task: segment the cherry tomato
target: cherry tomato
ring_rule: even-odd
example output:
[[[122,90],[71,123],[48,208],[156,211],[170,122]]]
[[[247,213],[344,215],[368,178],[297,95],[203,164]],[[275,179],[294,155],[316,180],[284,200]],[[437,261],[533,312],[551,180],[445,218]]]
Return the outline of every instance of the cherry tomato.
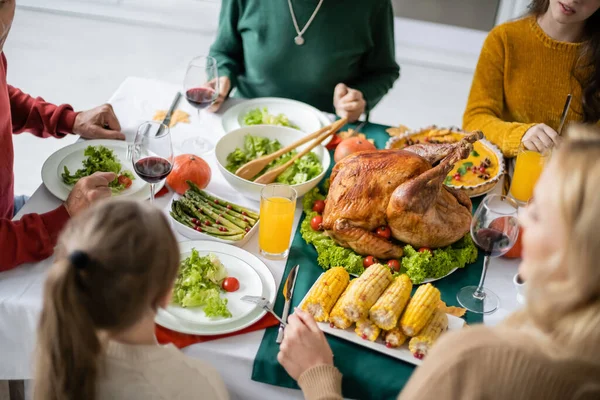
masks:
[[[234,292],[238,290],[240,286],[238,279],[237,279],[233,277],[228,277],[223,281],[222,286],[223,289],[228,292]]]
[[[391,229],[387,226],[381,226],[377,228],[376,233],[379,236],[386,239],[390,239],[391,235]]]
[[[387,261],[387,264],[392,270],[396,272],[400,271],[400,264],[398,260],[394,259]]]
[[[364,258],[363,263],[364,268],[367,268],[374,264],[378,263],[378,261],[375,257],[371,256],[368,256]]]
[[[325,208],[325,201],[323,200],[316,200],[314,203],[312,210],[320,214],[322,214]]]
[[[127,189],[128,188],[132,185],[132,180],[126,176],[124,175],[120,175],[118,178],[118,183],[122,185]]]
[[[418,251],[421,253],[427,252],[431,253],[431,249],[427,247],[421,247]]]
[[[323,217],[319,215],[316,216],[311,219],[311,220],[310,224],[312,229],[316,231],[319,231],[323,229],[322,225],[323,219]]]

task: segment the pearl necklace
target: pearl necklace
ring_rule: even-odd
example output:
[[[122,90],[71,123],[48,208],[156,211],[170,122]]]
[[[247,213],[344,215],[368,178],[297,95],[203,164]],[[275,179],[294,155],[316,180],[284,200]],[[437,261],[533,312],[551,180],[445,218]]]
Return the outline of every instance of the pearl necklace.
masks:
[[[288,0],[288,3],[293,22],[297,35],[294,40],[295,44],[302,46],[305,42],[303,35],[306,31],[316,16],[324,0],[320,0],[313,13],[306,24],[301,31],[299,27],[293,10],[292,1]]]

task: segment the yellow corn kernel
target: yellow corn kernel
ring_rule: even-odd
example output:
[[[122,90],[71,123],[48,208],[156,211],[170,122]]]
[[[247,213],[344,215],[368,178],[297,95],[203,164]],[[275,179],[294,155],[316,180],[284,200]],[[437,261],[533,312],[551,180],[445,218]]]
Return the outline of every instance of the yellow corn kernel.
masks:
[[[384,340],[387,348],[395,348],[399,347],[403,345],[407,339],[407,336],[403,333],[401,327],[397,326],[390,330],[385,332],[384,336]]]
[[[388,287],[369,312],[370,319],[380,328],[384,330],[390,330],[396,327],[397,323],[409,300],[412,289],[412,283],[408,275],[402,274],[394,279],[394,280]]]
[[[439,290],[430,284],[429,283],[419,287],[412,298],[409,302],[401,319],[401,326],[404,333],[408,336],[413,337],[419,334],[428,322],[439,304],[441,297]]]
[[[378,264],[373,264],[358,278],[353,286],[349,291],[347,295],[348,299],[346,303],[343,307],[343,312],[346,318],[355,322],[361,320],[367,319],[369,310],[392,281],[392,276],[389,267]]]
[[[416,358],[422,359],[429,351],[440,336],[448,327],[448,319],[446,313],[442,310],[438,308],[434,312],[432,317],[428,323],[419,334],[411,339],[409,343],[409,349]]]
[[[356,323],[355,333],[359,336],[366,340],[375,341],[378,337],[381,331],[381,329],[371,321],[367,319],[361,320]]]
[[[347,287],[340,297],[331,311],[329,317],[329,321],[332,327],[335,327],[339,329],[346,329],[350,327],[353,322],[344,316],[343,311],[343,307],[347,298],[346,296],[349,290],[353,285],[357,281],[355,280],[350,281]]]
[[[303,310],[311,314],[318,323],[329,320],[329,314],[338,299],[349,283],[349,273],[342,267],[334,267],[322,274],[315,284],[314,284],[302,306]]]

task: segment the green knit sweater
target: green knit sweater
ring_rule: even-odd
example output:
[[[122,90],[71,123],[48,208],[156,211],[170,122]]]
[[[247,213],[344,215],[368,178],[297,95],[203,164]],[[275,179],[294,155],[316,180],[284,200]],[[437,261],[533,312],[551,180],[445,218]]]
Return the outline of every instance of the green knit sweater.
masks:
[[[223,0],[217,37],[209,53],[218,60],[220,76],[228,76],[237,90],[236,96],[248,98],[263,97],[285,97],[305,102],[325,111],[333,112],[333,93],[335,85],[341,82],[362,92],[367,102],[367,110],[371,110],[392,86],[399,75],[399,67],[395,60],[393,24],[393,13],[390,0],[324,0],[321,8],[304,35],[305,43],[300,47],[293,42],[296,35],[287,0]],[[304,27],[318,4],[318,0],[291,0],[300,30]]]

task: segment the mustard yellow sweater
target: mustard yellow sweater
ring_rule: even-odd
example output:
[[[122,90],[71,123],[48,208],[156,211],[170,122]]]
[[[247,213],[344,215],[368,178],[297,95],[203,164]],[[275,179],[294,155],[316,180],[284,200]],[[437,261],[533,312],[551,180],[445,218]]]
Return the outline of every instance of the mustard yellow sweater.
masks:
[[[523,136],[530,127],[540,123],[545,123],[554,129],[558,127],[566,96],[570,93],[573,97],[566,121],[583,121],[582,96],[582,87],[572,72],[579,56],[581,44],[555,41],[540,28],[535,17],[527,17],[495,27],[488,36],[482,49],[474,77],[468,102],[463,121],[463,128],[468,131],[479,130],[483,131],[486,137],[500,148],[507,157],[515,157]]]

